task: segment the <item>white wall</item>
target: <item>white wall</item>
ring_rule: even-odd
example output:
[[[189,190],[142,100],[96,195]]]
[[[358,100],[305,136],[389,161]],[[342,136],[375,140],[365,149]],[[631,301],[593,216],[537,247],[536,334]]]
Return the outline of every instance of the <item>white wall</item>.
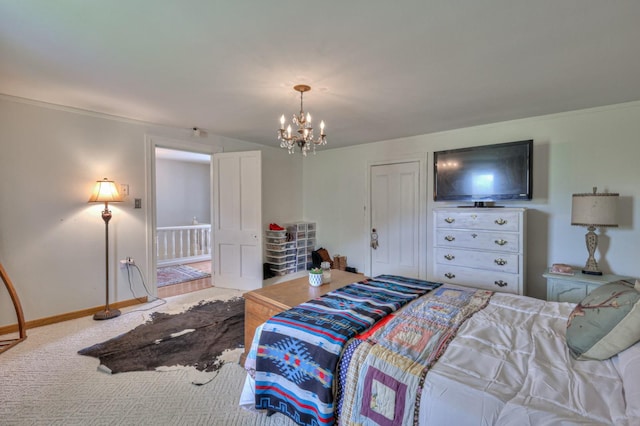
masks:
[[[604,272],[640,276],[637,260],[640,244],[640,168],[637,163],[640,153],[640,102],[626,104],[501,123],[339,149],[323,149],[303,160],[299,154],[290,156],[275,143],[273,148],[211,135],[196,142],[222,147],[226,151],[262,150],[263,168],[263,220],[265,227],[272,222],[283,223],[298,220],[316,220],[318,245],[347,256],[349,264],[364,271],[368,254],[367,203],[367,165],[373,162],[412,157],[428,159],[427,175],[421,178],[428,202],[424,250],[431,256],[432,154],[435,150],[534,138],[534,201],[516,204],[529,207],[528,282],[530,296],[544,297],[546,289],[541,273],[553,261],[582,266],[587,256],[584,240],[585,229],[570,226],[571,193],[589,191],[594,186],[620,194],[620,228],[609,228],[600,239],[598,258]],[[111,205],[114,216],[110,224],[112,300],[127,300],[133,298],[125,275],[116,267],[117,259],[132,255],[146,272],[147,228],[148,220],[146,209],[133,209],[133,198],[141,198],[146,206],[145,135],[158,135],[176,140],[194,141],[189,129],[173,129],[0,96],[0,259],[16,286],[27,321],[104,305],[104,225],[100,217],[101,206],[86,204],[95,181],[105,176],[130,185],[130,195],[123,203]],[[16,323],[13,309],[6,290],[0,285],[0,326]],[[432,263],[427,261],[427,278],[431,277]],[[138,296],[143,294],[140,285],[133,287]]]
[[[191,225],[195,216],[198,222],[204,224],[210,222],[211,212],[210,164],[206,164],[186,161],[162,159],[156,159],[156,214],[158,227]]]
[[[348,264],[368,273],[368,240],[367,185],[368,163],[396,159],[428,156],[426,176],[422,176],[423,191],[427,191],[426,256],[432,256],[432,208],[448,204],[433,202],[433,152],[438,150],[528,139],[534,139],[534,200],[527,202],[499,204],[528,207],[527,282],[529,296],[545,298],[547,284],[541,275],[550,264],[561,262],[583,267],[587,257],[584,241],[585,228],[570,226],[571,193],[590,192],[594,185],[601,191],[620,192],[619,228],[608,228],[600,238],[597,260],[604,273],[640,276],[639,255],[640,249],[640,102],[630,103],[553,115],[531,118],[332,150],[322,150],[304,163],[304,220],[316,220],[318,245],[327,248],[331,254],[338,253],[348,256]],[[428,258],[426,279],[432,279],[433,262]]]
[[[117,268],[117,259],[133,256],[146,274],[147,227],[149,220],[146,209],[133,209],[133,198],[142,198],[145,207],[149,196],[144,190],[147,177],[145,135],[158,135],[175,140],[195,141],[189,129],[174,129],[22,100],[0,95],[0,260],[13,281],[22,304],[26,320],[33,320],[103,305],[105,300],[104,239],[104,223],[100,217],[101,205],[86,203],[96,180],[106,177],[130,185],[130,194],[123,203],[109,205],[114,215],[110,223],[111,301],[133,299],[125,273]],[[275,143],[271,148],[209,134],[196,142],[222,147],[226,151],[262,150],[263,164],[263,219],[266,223],[299,219],[302,215],[301,159],[297,156],[290,156]],[[4,286],[0,284],[0,326],[16,323],[14,311]],[[136,282],[133,288],[137,296],[144,295],[141,285]]]

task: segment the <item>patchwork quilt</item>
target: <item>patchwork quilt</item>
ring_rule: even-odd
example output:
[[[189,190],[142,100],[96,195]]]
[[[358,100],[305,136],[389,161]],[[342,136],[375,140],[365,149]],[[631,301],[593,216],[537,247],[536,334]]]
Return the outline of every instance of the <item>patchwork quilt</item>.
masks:
[[[340,391],[337,411],[341,425],[377,424],[382,426],[418,424],[421,390],[428,371],[443,353],[465,320],[487,305],[493,292],[484,290],[440,288],[414,302],[392,317],[383,327],[379,327],[349,343],[340,362],[339,372]]]
[[[334,376],[339,358],[347,342],[356,335],[368,329],[379,320],[429,291],[437,288],[442,284],[390,275],[383,275],[378,277],[351,284],[277,315],[264,324],[256,353],[255,392],[255,408],[283,413],[301,425],[330,425],[334,423]]]

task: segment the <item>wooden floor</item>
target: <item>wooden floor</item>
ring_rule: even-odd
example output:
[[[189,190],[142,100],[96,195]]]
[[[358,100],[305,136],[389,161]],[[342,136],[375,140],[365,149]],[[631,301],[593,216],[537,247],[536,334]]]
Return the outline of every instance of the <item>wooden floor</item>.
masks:
[[[163,298],[187,293],[213,287],[212,277],[210,275],[209,277],[185,282],[161,287],[158,288],[158,297]],[[192,263],[188,264],[188,266],[192,267],[205,272],[211,273],[211,262],[209,261]]]

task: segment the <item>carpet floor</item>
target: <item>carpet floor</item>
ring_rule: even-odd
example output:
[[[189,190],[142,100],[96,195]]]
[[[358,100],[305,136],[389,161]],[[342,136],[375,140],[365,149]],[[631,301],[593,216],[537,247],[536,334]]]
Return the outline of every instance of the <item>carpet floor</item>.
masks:
[[[202,300],[222,300],[241,295],[243,291],[213,288],[168,298],[168,304],[143,311],[158,304],[158,301],[123,309],[123,316],[105,321],[94,321],[91,316],[28,330],[26,340],[0,355],[0,424],[13,426],[36,425],[223,425],[293,426],[293,422],[279,413],[270,417],[240,409],[238,402],[246,374],[238,363],[225,364],[216,378],[202,386],[193,385],[188,377],[194,372],[183,368],[167,371],[130,372],[111,375],[98,370],[99,360],[80,355],[77,351],[98,341],[105,340],[126,332],[147,321],[151,312],[179,313]]]

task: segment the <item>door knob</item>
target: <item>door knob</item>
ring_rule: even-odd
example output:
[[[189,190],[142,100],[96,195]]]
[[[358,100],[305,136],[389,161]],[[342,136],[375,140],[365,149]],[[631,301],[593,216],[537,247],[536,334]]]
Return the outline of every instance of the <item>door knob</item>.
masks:
[[[371,248],[375,250],[378,248],[378,235],[375,228],[372,228],[370,246],[371,244]]]

